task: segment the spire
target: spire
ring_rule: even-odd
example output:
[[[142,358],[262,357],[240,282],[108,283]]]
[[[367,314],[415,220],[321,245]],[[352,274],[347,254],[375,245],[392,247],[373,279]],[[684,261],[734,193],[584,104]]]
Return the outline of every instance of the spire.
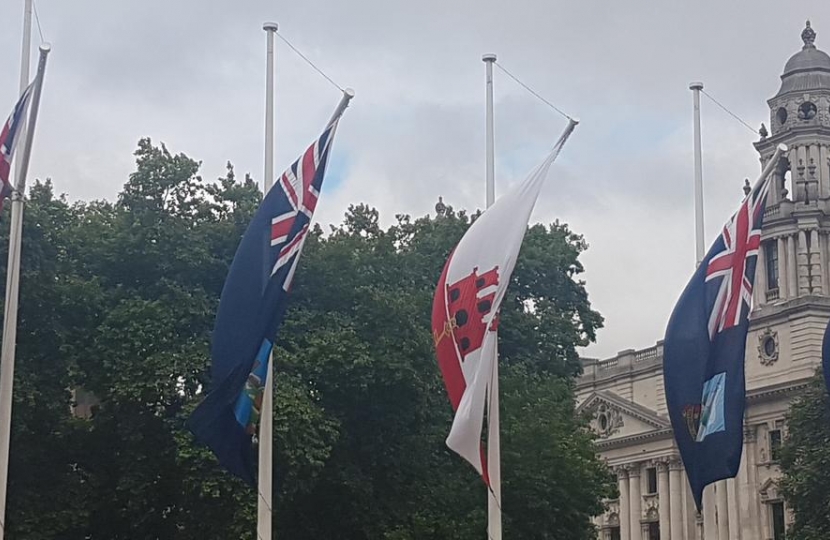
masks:
[[[815,48],[814,42],[816,37],[816,33],[811,27],[811,23],[807,19],[805,28],[801,34],[802,39],[804,43],[803,49]]]

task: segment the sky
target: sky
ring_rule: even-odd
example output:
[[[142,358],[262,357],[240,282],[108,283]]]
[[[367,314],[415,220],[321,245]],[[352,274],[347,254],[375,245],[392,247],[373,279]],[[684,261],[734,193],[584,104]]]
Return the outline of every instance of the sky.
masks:
[[[320,2],[153,0],[108,2],[87,0],[36,0],[43,36],[52,44],[29,177],[48,178],[71,200],[114,199],[134,168],[134,150],[142,136],[201,161],[201,176],[210,180],[223,175],[227,161],[261,181],[263,165],[266,21],[278,22],[282,34],[341,86],[355,88],[356,96],[338,128],[328,179],[315,218],[323,224],[338,223],[350,204],[367,203],[379,209],[384,224],[393,223],[396,214],[419,216],[432,212],[439,196],[456,209],[474,210],[484,205],[485,123],[484,53],[497,53],[499,63],[555,105],[581,121],[550,173],[531,221],[549,223],[559,219],[584,236],[590,247],[581,259],[586,270],[583,275],[593,306],[606,318],[596,343],[581,352],[602,359],[623,350],[649,347],[662,338],[672,308],[694,268],[692,81],[704,81],[705,90],[754,127],[770,122],[766,100],[777,92],[784,62],[801,48],[800,34],[808,17],[817,33],[816,46],[830,51],[830,21],[825,2],[798,0],[786,5],[768,0],[628,0],[624,3],[605,0],[419,0],[359,0]],[[710,244],[741,200],[744,178],[756,179],[761,169],[752,143],[759,137],[704,97],[702,115],[706,245]],[[496,193],[502,193],[539,164],[567,121],[495,69]],[[278,39],[276,49],[276,171],[286,168],[320,132],[341,94]],[[24,0],[6,0],[0,30],[0,114],[17,100]],[[35,26],[32,49],[41,42]]]

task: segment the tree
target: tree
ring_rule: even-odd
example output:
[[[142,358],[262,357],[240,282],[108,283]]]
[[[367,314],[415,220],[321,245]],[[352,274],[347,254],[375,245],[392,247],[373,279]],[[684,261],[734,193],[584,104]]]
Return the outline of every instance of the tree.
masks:
[[[830,535],[830,464],[830,399],[820,370],[802,397],[791,405],[787,420],[788,437],[781,449],[781,465],[784,476],[780,484],[787,502],[794,515],[794,522],[786,537],[795,540],[824,540]]]
[[[222,285],[236,246],[262,196],[251,178],[238,181],[230,164],[225,177],[208,183],[198,175],[199,162],[142,139],[136,153],[136,167],[116,202],[71,203],[53,195],[50,183],[33,187],[26,213],[19,358],[15,398],[14,472],[10,490],[9,539],[183,539],[254,538],[256,493],[220,469],[210,452],[196,444],[183,425],[209,385],[209,339]],[[293,285],[290,309],[276,345],[275,468],[277,534],[291,539],[342,538],[353,540],[462,540],[480,538],[486,523],[486,489],[472,468],[445,448],[452,415],[434,357],[429,317],[434,287],[447,256],[476,216],[450,210],[437,217],[399,217],[391,227],[382,228],[377,210],[359,204],[350,208],[340,226],[311,231]],[[502,425],[505,530],[511,536],[533,539],[588,540],[596,535],[589,519],[613,491],[613,480],[595,456],[587,424],[574,413],[573,379],[580,371],[576,348],[592,341],[603,319],[590,307],[578,257],[588,245],[562,223],[530,227],[501,313]],[[70,387],[92,391],[99,401],[90,419],[70,417]],[[53,497],[42,497],[54,485],[61,491]]]

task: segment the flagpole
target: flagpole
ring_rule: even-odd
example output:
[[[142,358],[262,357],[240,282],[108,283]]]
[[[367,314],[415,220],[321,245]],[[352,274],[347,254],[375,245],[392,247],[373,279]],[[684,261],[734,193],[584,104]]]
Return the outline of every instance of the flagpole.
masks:
[[[259,436],[259,462],[257,528],[258,540],[272,540],[273,457],[273,353],[270,354],[260,415]],[[265,130],[264,194],[267,194],[272,187],[274,174],[274,40],[278,27],[277,23],[267,22],[262,26],[267,35],[266,99]]]
[[[689,87],[693,91],[694,101],[694,139],[695,193],[695,219],[696,241],[696,264],[699,265],[705,256],[704,223],[702,164],[701,130],[700,113],[700,94],[703,88],[703,82],[692,82]]]
[[[0,356],[0,539],[3,540],[5,533],[5,521],[8,480],[8,471],[11,425],[12,399],[18,311],[19,284],[23,215],[23,198],[40,99],[47,58],[51,46],[45,43],[40,46],[40,54],[36,84],[33,91],[31,107],[18,174],[15,188],[12,193],[11,218],[2,345]],[[22,71],[28,72],[28,65]],[[24,54],[24,60],[28,61],[28,57]]]
[[[488,416],[487,469],[489,482],[488,491],[488,540],[502,540],[501,501],[500,446],[499,390],[498,379],[498,346],[495,350],[488,397]],[[495,202],[495,191],[494,120],[493,87],[493,65],[498,57],[494,54],[486,54],[481,57],[486,66],[486,205],[488,209]]]
[[[482,58],[486,65],[486,205],[488,208],[494,203],[495,197],[494,158],[494,132],[493,77],[493,65],[497,58],[495,54],[485,54]]]

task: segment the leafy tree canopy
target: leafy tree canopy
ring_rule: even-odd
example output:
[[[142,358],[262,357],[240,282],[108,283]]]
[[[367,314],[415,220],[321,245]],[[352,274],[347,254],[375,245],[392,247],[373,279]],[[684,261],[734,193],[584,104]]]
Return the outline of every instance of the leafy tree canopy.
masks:
[[[822,540],[830,537],[830,403],[822,374],[818,372],[804,395],[791,406],[787,421],[788,437],[781,450],[781,465],[784,476],[781,482],[782,490],[795,519],[787,538],[794,540]]]
[[[70,203],[47,182],[33,185],[26,205],[7,537],[14,539],[254,539],[256,493],[220,469],[209,452],[195,444],[183,423],[209,386],[209,342],[219,295],[234,251],[262,196],[251,178],[238,181],[230,164],[224,177],[210,183],[198,176],[199,162],[142,139],[136,152],[137,165],[116,202]],[[451,412],[434,358],[429,318],[433,291],[446,257],[475,217],[451,209],[437,217],[398,216],[393,225],[382,227],[377,209],[357,204],[349,209],[342,223],[324,232],[318,225],[309,237],[294,284],[291,306],[276,347],[275,437],[275,535],[290,539],[419,540],[479,539],[486,525],[486,491],[474,470],[445,448]],[[588,245],[564,224],[530,226],[501,315],[503,499],[506,535],[526,539],[584,540],[596,536],[590,520],[613,489],[612,479],[593,451],[591,434],[574,412],[573,381],[580,369],[576,349],[592,341],[603,320],[588,302],[579,256]],[[69,414],[75,387],[93,393],[99,401],[88,419]]]

